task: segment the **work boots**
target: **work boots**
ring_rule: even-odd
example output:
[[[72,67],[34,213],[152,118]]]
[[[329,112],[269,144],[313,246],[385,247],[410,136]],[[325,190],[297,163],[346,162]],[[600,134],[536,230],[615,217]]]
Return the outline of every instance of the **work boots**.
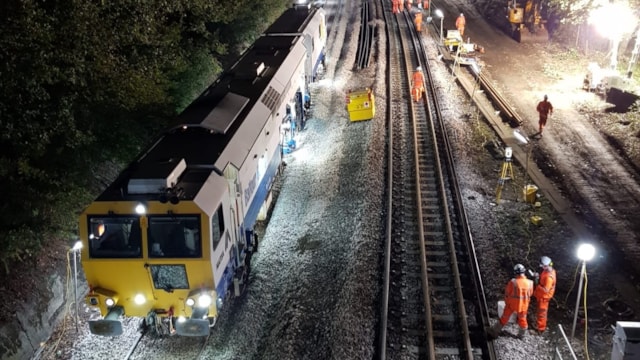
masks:
[[[498,338],[501,332],[503,327],[499,320],[492,327],[488,329],[487,333],[490,339],[492,340]]]
[[[527,333],[527,329],[525,329],[519,328],[517,336],[518,339],[524,339]]]

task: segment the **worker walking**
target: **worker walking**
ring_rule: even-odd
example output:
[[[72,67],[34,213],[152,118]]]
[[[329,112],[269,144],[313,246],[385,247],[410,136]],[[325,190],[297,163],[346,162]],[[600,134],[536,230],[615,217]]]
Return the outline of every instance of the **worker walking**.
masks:
[[[423,93],[425,90],[425,79],[422,70],[421,66],[418,66],[413,74],[412,81],[412,88],[411,93],[413,100],[417,102],[421,100]]]
[[[417,32],[421,32],[422,19],[423,19],[422,11],[415,13],[415,17],[414,19],[415,25]]]
[[[505,288],[505,307],[502,316],[496,324],[488,330],[488,334],[494,339],[498,337],[502,329],[507,323],[513,313],[517,313],[517,322],[520,328],[517,337],[522,339],[526,334],[528,328],[527,315],[530,299],[533,293],[534,287],[533,281],[526,278],[525,274],[526,268],[521,264],[514,265],[514,273],[515,277],[508,282]]]
[[[548,100],[548,96],[544,95],[543,101],[539,102],[536,109],[539,113],[539,130],[538,134],[542,137],[543,130],[546,125],[547,121],[549,115],[552,115],[553,111],[553,106]]]
[[[533,295],[537,303],[537,329],[540,334],[546,330],[549,304],[550,301],[554,295],[556,284],[556,272],[553,266],[552,260],[546,256],[542,256],[540,260],[541,273],[539,275],[539,279]]]
[[[404,9],[404,0],[399,0],[399,11],[403,11]]]
[[[423,0],[422,5],[423,9],[427,10],[428,8],[429,10],[429,0]]]
[[[395,14],[399,13],[400,9],[400,0],[392,0],[392,5],[393,13]]]
[[[455,25],[461,37],[464,36],[464,32],[466,23],[466,20],[463,13],[461,13],[457,19]]]

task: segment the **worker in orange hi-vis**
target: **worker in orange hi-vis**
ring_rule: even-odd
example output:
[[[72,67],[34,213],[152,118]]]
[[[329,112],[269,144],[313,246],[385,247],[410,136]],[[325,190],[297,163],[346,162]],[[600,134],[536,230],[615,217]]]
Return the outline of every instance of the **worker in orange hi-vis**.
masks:
[[[399,0],[399,11],[403,11],[404,9],[404,0]]]
[[[414,19],[416,30],[419,32],[421,32],[422,18],[422,12],[420,11],[415,14],[415,18]]]
[[[488,329],[487,333],[491,339],[496,339],[500,334],[502,329],[508,322],[512,314],[516,313],[519,329],[517,337],[521,339],[525,336],[528,328],[527,315],[531,297],[534,291],[534,285],[532,280],[527,279],[525,274],[526,270],[522,264],[516,264],[514,268],[514,277],[507,284],[505,288],[505,307],[503,313],[498,322]]]
[[[392,0],[393,9],[393,13],[395,14],[399,13],[400,9],[400,0]]]
[[[425,90],[425,80],[423,72],[421,66],[418,66],[413,74],[412,81],[412,87],[411,94],[414,100],[414,101],[418,102],[422,99],[422,95]]]
[[[541,274],[536,273],[537,284],[534,290],[533,295],[537,302],[537,328],[539,335],[545,332],[547,328],[547,319],[549,304],[554,295],[556,286],[556,272],[553,268],[553,262],[548,256],[542,256],[540,260],[540,267],[542,270]]]
[[[422,5],[423,3],[423,9],[429,9],[429,0],[423,0]]]
[[[461,36],[464,36],[464,33],[466,22],[465,18],[463,13],[461,13],[457,19],[455,25]]]

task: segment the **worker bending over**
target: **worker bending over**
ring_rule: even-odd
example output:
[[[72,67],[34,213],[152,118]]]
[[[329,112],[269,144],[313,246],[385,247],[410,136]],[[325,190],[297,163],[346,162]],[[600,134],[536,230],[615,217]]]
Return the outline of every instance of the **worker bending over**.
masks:
[[[415,18],[414,19],[415,25],[417,32],[421,32],[421,28],[423,16],[421,11],[415,14]]]

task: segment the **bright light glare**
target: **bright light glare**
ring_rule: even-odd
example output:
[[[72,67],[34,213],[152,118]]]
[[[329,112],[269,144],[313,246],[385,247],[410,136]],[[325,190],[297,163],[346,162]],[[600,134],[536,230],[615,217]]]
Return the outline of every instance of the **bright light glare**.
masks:
[[[180,323],[184,323],[186,320],[187,319],[183,316],[179,316],[178,318],[178,322]]]
[[[608,2],[600,7],[591,11],[589,17],[589,23],[595,26],[597,31],[603,36],[609,39],[619,41],[624,34],[631,33],[635,28],[638,19],[633,15],[633,11],[629,7],[628,3],[622,2],[610,3]]]
[[[201,307],[206,308],[210,306],[212,302],[212,300],[211,296],[207,294],[202,294],[198,299],[198,306]]]
[[[186,305],[190,307],[194,305],[195,304],[195,300],[192,298],[188,298],[186,301]]]
[[[444,16],[443,12],[439,9],[436,9],[434,12],[435,15],[440,18],[443,18]]]
[[[81,241],[77,241],[74,245],[72,249],[74,251],[78,251],[82,249],[83,245]]]
[[[514,130],[513,134],[516,139],[521,143],[524,144],[528,144],[529,142],[529,141],[520,131],[516,130]]]
[[[135,304],[140,305],[144,304],[146,301],[146,300],[145,296],[141,294],[137,294],[134,298],[134,300]]]
[[[110,298],[108,298],[105,300],[105,304],[109,307],[113,306],[115,303],[114,299]]]
[[[137,204],[135,208],[135,212],[140,215],[142,215],[146,213],[146,206],[144,204],[140,203],[138,204]]]
[[[582,244],[578,247],[577,254],[578,258],[583,261],[589,261],[594,257],[595,253],[595,247],[590,244]]]

